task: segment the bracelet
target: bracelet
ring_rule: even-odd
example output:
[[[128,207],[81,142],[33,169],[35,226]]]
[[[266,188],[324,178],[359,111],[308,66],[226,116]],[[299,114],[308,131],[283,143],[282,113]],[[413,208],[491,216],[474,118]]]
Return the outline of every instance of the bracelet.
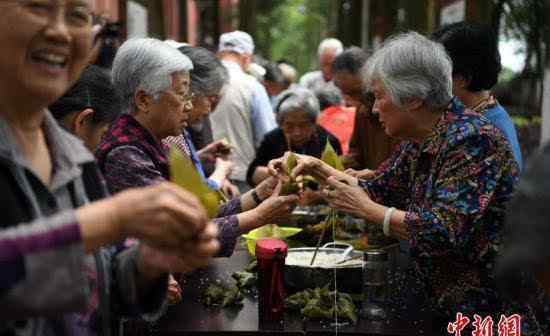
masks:
[[[255,189],[253,189],[251,195],[253,200],[255,201],[256,205],[258,205],[263,202],[262,201],[259,196]]]
[[[392,213],[396,210],[394,207],[390,207],[388,208],[387,208],[384,215],[383,226],[383,231],[384,235],[389,237],[390,235],[390,225],[391,217]]]

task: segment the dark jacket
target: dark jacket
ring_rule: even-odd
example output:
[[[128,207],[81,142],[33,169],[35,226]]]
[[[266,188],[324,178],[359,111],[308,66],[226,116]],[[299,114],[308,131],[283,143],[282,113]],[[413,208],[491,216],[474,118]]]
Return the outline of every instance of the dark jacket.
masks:
[[[255,169],[260,166],[267,166],[270,160],[278,158],[284,155],[285,152],[289,150],[289,147],[283,132],[281,128],[277,128],[266,134],[260,146],[256,152],[256,156],[249,166],[247,173],[247,181],[250,185],[254,185],[252,179]],[[341,146],[339,140],[333,135],[322,127],[317,125],[316,130],[309,142],[299,148],[290,148],[294,152],[301,154],[304,154],[320,158],[328,140],[339,156],[342,154]]]

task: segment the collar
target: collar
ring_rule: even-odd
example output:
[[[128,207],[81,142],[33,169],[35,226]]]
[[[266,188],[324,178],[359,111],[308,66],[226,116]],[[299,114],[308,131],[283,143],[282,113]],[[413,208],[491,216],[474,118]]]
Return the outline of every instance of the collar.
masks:
[[[222,64],[229,70],[242,72],[244,73],[240,65],[235,62],[228,60],[221,60]]]
[[[57,122],[53,117],[48,110],[44,110],[45,116],[43,127],[45,135],[48,142],[51,153],[55,163],[59,165],[57,168],[75,166],[95,160],[91,153],[87,150],[82,141],[59,126]],[[4,118],[0,117],[0,136],[2,140],[0,143],[0,157],[14,161],[18,163],[27,163],[21,154],[17,144],[11,128]]]
[[[80,165],[94,161],[94,157],[83,144],[81,140],[77,138],[60,127],[48,110],[44,110],[45,116],[43,124],[44,133],[48,143],[54,169],[54,175],[52,179],[51,187],[54,188],[58,185],[62,185],[80,175],[81,172]],[[30,163],[23,157],[16,142],[11,128],[4,118],[0,117],[0,136],[2,140],[0,143],[0,157],[8,161],[24,167],[30,170]]]
[[[427,138],[420,144],[421,152],[433,155],[437,154],[441,145],[441,141],[443,133],[446,132],[448,124],[453,115],[457,115],[465,111],[465,106],[455,97],[453,97],[447,108],[443,113]]]

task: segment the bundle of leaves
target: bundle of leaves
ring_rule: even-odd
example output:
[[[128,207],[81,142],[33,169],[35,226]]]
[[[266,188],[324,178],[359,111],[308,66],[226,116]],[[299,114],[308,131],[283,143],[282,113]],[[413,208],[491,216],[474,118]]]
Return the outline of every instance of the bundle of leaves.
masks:
[[[216,283],[214,284],[210,284],[206,290],[202,293],[201,298],[201,302],[206,306],[217,306],[221,307],[238,306],[242,306],[243,296],[238,287],[234,285],[232,286],[224,286],[220,284]]]
[[[240,290],[249,289],[253,287],[256,284],[257,280],[257,275],[254,273],[245,271],[241,271],[239,272],[234,272],[232,275],[233,279],[235,279],[236,283],[236,285]]]
[[[328,285],[322,288],[307,289],[287,297],[285,301],[285,305],[288,309],[295,310],[299,310],[302,315],[310,319],[334,319],[337,315],[339,319],[345,319],[355,323],[357,322],[357,315],[355,306],[350,295],[343,293],[338,293],[334,291],[330,291]]]

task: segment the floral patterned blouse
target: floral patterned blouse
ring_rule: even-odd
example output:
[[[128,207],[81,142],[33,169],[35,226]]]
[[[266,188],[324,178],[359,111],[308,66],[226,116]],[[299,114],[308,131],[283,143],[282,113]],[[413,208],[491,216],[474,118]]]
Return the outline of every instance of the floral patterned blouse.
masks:
[[[436,310],[444,316],[453,316],[458,312],[474,314],[499,314],[512,309],[520,309],[519,313],[530,309],[518,307],[508,308],[498,297],[492,271],[502,238],[505,209],[518,180],[518,167],[503,135],[485,118],[474,112],[466,110],[457,99],[453,100],[438,122],[432,132],[424,142],[403,141],[395,152],[378,169],[374,178],[359,183],[376,202],[406,211],[405,224],[408,229],[411,256],[419,283],[426,284],[427,294]]]

